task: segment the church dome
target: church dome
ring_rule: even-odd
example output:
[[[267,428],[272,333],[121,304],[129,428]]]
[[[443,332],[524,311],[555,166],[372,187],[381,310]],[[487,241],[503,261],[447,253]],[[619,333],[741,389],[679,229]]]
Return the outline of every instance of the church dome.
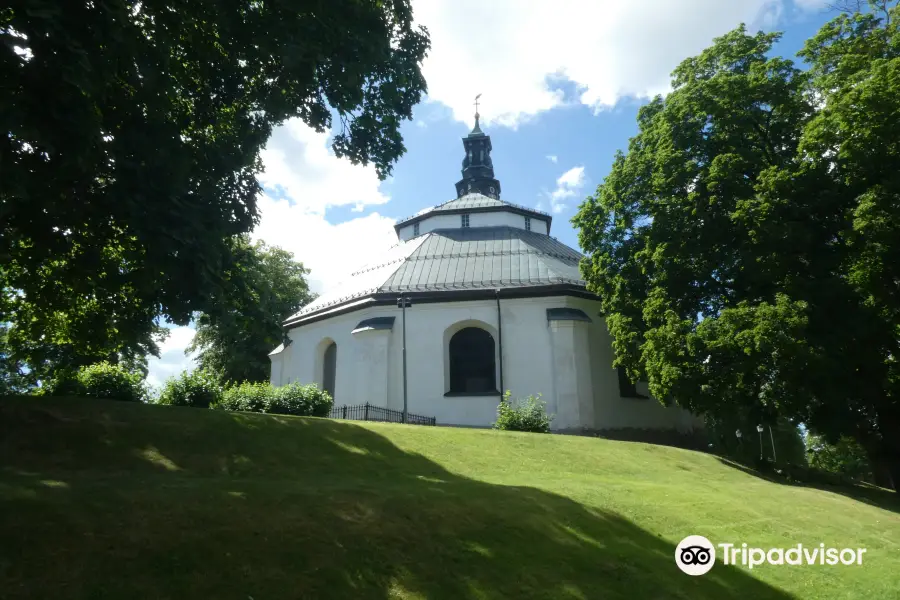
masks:
[[[580,253],[549,236],[552,218],[549,214],[500,200],[500,182],[495,178],[490,155],[490,138],[480,130],[477,113],[475,128],[463,141],[466,152],[456,198],[398,222],[394,227],[400,241],[384,255],[356,271],[336,290],[318,298],[287,319],[283,325],[290,327],[370,306],[396,303],[400,295],[416,297],[418,301],[452,301],[476,299],[502,293],[504,297],[524,297],[555,294],[597,297],[587,291],[579,270]]]

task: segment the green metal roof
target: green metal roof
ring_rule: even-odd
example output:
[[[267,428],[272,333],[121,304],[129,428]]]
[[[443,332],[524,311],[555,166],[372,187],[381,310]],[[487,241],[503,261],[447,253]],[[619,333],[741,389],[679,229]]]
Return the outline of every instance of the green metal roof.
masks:
[[[506,226],[435,230],[394,246],[384,258],[356,272],[338,289],[315,300],[285,322],[291,323],[367,296],[382,293],[524,288],[564,284],[579,287],[586,286],[579,271],[580,253],[547,235]]]

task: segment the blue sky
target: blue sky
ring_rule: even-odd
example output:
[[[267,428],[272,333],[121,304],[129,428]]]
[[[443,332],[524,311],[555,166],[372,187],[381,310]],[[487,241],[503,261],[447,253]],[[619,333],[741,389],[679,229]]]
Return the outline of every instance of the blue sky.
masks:
[[[463,156],[461,139],[473,127],[473,97],[481,92],[482,129],[492,137],[494,166],[504,200],[552,212],[552,236],[577,249],[577,235],[569,222],[579,203],[601,183],[617,150],[625,148],[636,131],[636,111],[654,94],[667,92],[670,72],[682,60],[703,50],[714,38],[745,22],[750,30],[782,31],[784,36],[773,52],[791,58],[822,24],[836,15],[825,8],[825,0],[552,0],[413,0],[416,21],[429,28],[433,47],[423,67],[430,92],[401,130],[407,149],[388,180],[379,182],[373,169],[338,159],[330,151],[328,134],[317,134],[296,120],[276,129],[262,157],[266,171],[260,178],[266,192],[260,199],[261,222],[253,235],[291,251],[312,270],[311,285],[316,292],[327,292],[362,263],[395,242],[394,221],[453,198]],[[151,359],[151,384],[192,365],[183,352],[193,335],[191,328],[176,328],[164,346],[162,359]]]

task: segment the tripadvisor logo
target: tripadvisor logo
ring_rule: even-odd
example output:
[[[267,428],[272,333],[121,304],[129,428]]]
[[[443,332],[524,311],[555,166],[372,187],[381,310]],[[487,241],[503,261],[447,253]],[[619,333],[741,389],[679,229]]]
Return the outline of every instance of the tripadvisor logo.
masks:
[[[675,554],[675,560],[678,567],[685,573],[689,575],[696,576],[705,574],[712,568],[715,563],[716,550],[713,544],[705,537],[696,535],[690,535],[682,540],[677,546]]]
[[[675,549],[675,564],[686,574],[696,576],[705,574],[714,566],[716,558],[716,547],[720,549],[723,565],[741,565],[752,569],[763,564],[776,565],[862,565],[866,548],[826,548],[823,542],[817,546],[807,547],[801,544],[788,548],[772,548],[766,549],[748,546],[748,544],[720,543],[715,545],[703,536],[691,535],[682,540]]]

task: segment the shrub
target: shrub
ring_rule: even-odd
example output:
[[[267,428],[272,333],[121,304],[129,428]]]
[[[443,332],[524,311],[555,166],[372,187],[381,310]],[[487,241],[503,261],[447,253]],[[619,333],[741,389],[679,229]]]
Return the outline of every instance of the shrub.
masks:
[[[207,408],[217,405],[222,399],[223,391],[219,375],[207,370],[197,370],[190,372],[182,372],[180,376],[171,378],[166,381],[156,403],[165,405],[184,406]]]
[[[148,391],[144,384],[142,374],[131,372],[122,366],[103,361],[98,363],[82,367],[75,372],[62,373],[46,384],[43,394],[54,396],[83,396],[137,402],[145,402],[148,397]]]
[[[283,414],[324,417],[329,414],[333,405],[333,400],[327,392],[318,388],[315,384],[302,385],[298,383],[293,383],[273,389],[269,404],[266,408],[266,412],[274,414]]]
[[[54,374],[53,378],[41,382],[41,386],[34,391],[34,395],[41,396],[84,396],[84,390],[78,378],[78,370],[74,371],[60,371]]]
[[[329,414],[333,404],[333,400],[328,393],[320,389],[314,384],[304,385],[293,383],[280,387],[274,387],[265,383],[244,382],[226,389],[220,402],[213,407],[226,410],[257,412],[303,416],[316,416],[323,417]]]
[[[126,401],[143,402],[147,397],[147,391],[140,373],[133,373],[119,365],[112,365],[106,361],[80,368],[77,378],[85,396],[100,398],[107,398]]]
[[[257,383],[246,382],[230,386],[224,391],[221,401],[214,407],[226,410],[237,411],[265,412],[270,403],[275,389],[266,383]]]
[[[498,418],[493,427],[499,430],[520,431],[540,433],[549,433],[553,416],[546,413],[546,407],[539,394],[535,396],[530,396],[514,404],[509,401],[511,393],[507,389],[498,407]]]

